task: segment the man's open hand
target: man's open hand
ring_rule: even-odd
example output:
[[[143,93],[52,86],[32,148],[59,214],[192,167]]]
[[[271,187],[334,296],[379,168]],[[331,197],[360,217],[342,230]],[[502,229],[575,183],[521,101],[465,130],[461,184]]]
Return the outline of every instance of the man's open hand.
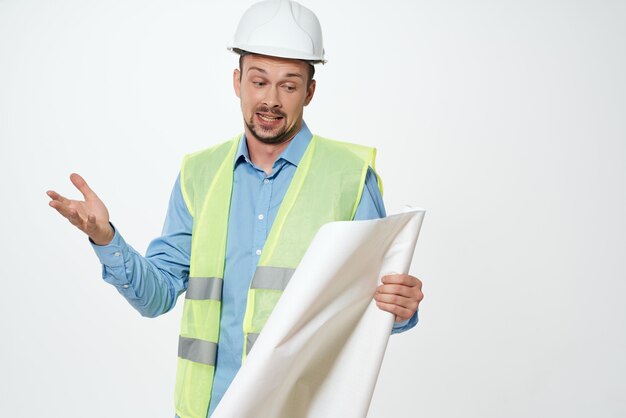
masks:
[[[423,298],[422,287],[422,282],[415,277],[403,274],[385,275],[382,279],[383,284],[377,288],[374,298],[379,308],[395,315],[395,322],[401,322],[410,319],[417,310],[420,302]]]
[[[105,205],[89,187],[85,181],[80,175],[74,173],[70,175],[70,180],[74,185],[82,194],[85,201],[67,199],[56,192],[51,190],[47,191],[47,195],[51,198],[49,205],[55,209],[71,223],[90,237],[95,244],[100,245],[106,245],[110,243],[114,235],[114,231],[109,222],[109,214]]]

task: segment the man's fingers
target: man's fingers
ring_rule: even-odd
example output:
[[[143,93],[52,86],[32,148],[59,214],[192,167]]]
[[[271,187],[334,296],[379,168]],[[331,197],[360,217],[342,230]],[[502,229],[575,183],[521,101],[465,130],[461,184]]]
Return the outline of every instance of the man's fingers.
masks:
[[[67,199],[55,191],[50,190],[45,193],[52,199],[52,200],[60,202],[65,202],[69,199]]]
[[[57,210],[60,214],[69,220],[70,222],[75,223],[77,218],[79,218],[77,210],[71,207],[68,199],[63,198],[63,200],[51,200],[48,205]]]
[[[413,311],[417,309],[419,302],[414,298],[406,297],[394,294],[375,293],[375,301],[383,303],[396,305],[407,309]]]
[[[85,229],[85,225],[84,227],[85,222],[76,209],[70,208],[68,211],[69,214],[68,219],[71,223],[80,229],[84,231]]]
[[[417,294],[422,292],[417,288],[404,285],[388,284],[382,284],[377,289],[377,293],[396,295],[403,296],[409,298],[416,296]]]
[[[392,274],[381,277],[384,284],[398,284],[413,287],[417,286],[421,288],[422,284],[420,280],[415,277],[409,275],[403,274]]]
[[[65,217],[69,216],[69,207],[66,202],[64,202],[57,200],[52,200],[49,202],[49,206],[53,207],[55,209],[62,215]]]
[[[84,231],[85,229],[85,222],[76,209],[72,208],[68,205],[55,200],[49,201],[49,205],[53,208],[64,217],[71,223],[80,229]]]
[[[376,302],[380,309],[393,313],[396,317],[396,321],[402,321],[410,318],[417,310],[424,296],[421,289],[422,285],[421,281],[415,277],[408,275],[393,274],[382,277],[383,284],[378,287],[375,296]]]
[[[70,176],[70,180],[74,185],[83,195],[86,200],[96,196],[92,189],[91,190],[86,181],[77,173],[72,173]]]
[[[407,320],[411,318],[414,312],[410,310],[400,306],[376,301],[377,305],[380,309],[391,313],[395,315],[395,322],[401,322]]]

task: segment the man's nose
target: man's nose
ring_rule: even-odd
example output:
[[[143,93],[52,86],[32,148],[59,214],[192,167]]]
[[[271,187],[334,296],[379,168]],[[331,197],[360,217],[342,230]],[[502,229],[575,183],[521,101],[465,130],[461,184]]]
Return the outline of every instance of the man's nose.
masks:
[[[277,88],[269,88],[271,89],[267,89],[266,94],[264,100],[264,104],[271,108],[276,108],[281,107],[281,105],[280,98],[278,93]]]

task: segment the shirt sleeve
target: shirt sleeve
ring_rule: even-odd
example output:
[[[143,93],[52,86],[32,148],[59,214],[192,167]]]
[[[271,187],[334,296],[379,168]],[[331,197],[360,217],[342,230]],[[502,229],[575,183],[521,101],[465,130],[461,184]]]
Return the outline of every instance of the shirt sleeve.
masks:
[[[192,218],[182,197],[179,175],[171,193],[166,219],[161,236],[151,242],[144,257],[126,243],[117,229],[110,244],[103,246],[91,244],[102,265],[102,276],[106,282],[112,284],[141,315],[148,317],[155,317],[172,309],[175,305],[177,297],[186,289],[188,280],[190,259]]]
[[[386,214],[382,197],[378,184],[376,174],[370,166],[367,173],[364,189],[354,218],[356,220],[365,220],[383,218]],[[393,323],[392,334],[404,332],[414,327],[418,321],[418,311],[411,318],[405,321]]]

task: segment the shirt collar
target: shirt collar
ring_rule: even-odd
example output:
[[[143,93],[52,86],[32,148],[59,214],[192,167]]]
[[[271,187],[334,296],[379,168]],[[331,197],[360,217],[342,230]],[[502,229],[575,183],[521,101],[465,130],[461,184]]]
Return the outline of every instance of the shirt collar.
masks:
[[[305,122],[303,121],[301,130],[296,135],[275,161],[274,166],[281,160],[284,160],[297,167],[313,136]],[[251,164],[245,133],[244,133],[239,143],[235,159],[235,167],[239,162],[244,160]]]

